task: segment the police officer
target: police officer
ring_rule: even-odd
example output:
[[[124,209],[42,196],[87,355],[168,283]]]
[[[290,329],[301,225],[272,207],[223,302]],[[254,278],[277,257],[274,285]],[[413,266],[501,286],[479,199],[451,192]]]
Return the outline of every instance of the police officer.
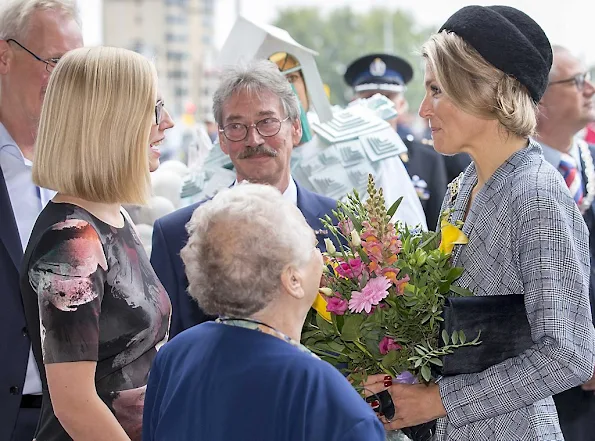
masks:
[[[428,143],[424,144],[415,140],[413,133],[405,123],[407,115],[408,104],[404,96],[406,85],[412,78],[413,72],[411,65],[405,60],[396,56],[378,53],[366,55],[352,62],[348,67],[344,75],[344,80],[353,90],[356,98],[369,98],[378,92],[393,101],[399,116],[389,122],[398,132],[409,151],[400,155],[414,185],[423,207],[429,228],[434,229],[438,223],[442,201],[446,191],[447,179],[445,163],[443,157],[432,148]]]

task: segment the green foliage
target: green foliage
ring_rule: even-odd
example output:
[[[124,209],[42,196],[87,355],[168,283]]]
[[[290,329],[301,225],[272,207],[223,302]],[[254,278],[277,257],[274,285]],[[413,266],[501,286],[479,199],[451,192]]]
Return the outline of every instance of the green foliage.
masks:
[[[414,78],[408,86],[406,96],[412,107],[418,106],[424,96],[422,63],[418,54],[423,43],[437,28],[420,28],[415,22],[411,14],[403,11],[393,11],[382,8],[375,8],[366,13],[360,14],[353,11],[347,6],[324,15],[316,8],[292,8],[281,11],[273,24],[285,30],[298,42],[318,52],[317,63],[323,81],[330,86],[332,104],[344,105],[352,98],[351,90],[344,82],[342,77],[347,66],[358,57],[375,52],[387,52],[384,41],[386,28],[392,28],[392,41],[389,41],[392,53],[408,60],[414,68]]]
[[[324,254],[328,269],[325,278],[325,287],[340,301],[349,301],[354,295],[364,291],[369,281],[378,277],[384,277],[391,282],[383,298],[375,303],[374,310],[358,312],[349,309],[343,314],[332,313],[332,323],[327,322],[318,315],[307,320],[301,341],[311,350],[352,376],[385,373],[394,377],[407,370],[426,383],[432,379],[432,367],[442,366],[441,357],[461,347],[479,345],[479,335],[469,342],[463,332],[440,333],[443,307],[447,296],[470,295],[468,291],[452,284],[461,276],[463,269],[451,266],[450,255],[438,249],[440,238],[436,233],[409,229],[404,225],[391,223],[393,208],[386,210],[382,190],[376,188],[370,175],[367,193],[370,197],[363,203],[356,191],[348,195],[345,202],[339,202],[334,214],[340,225],[334,225],[329,217],[323,220],[323,224],[336,239],[336,251]],[[343,265],[352,266],[361,269],[359,274],[345,275]],[[362,240],[352,241],[354,229]],[[391,350],[379,345],[390,340]],[[349,246],[338,246],[342,238]]]

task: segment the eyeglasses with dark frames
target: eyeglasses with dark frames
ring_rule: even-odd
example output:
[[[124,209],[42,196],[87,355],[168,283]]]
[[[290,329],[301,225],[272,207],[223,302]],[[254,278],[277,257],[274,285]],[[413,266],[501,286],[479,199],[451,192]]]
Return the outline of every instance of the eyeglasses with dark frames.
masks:
[[[259,134],[263,137],[272,137],[279,133],[281,128],[281,124],[289,119],[288,117],[282,120],[275,118],[266,118],[250,125],[246,125],[241,123],[231,123],[217,130],[222,134],[230,141],[234,142],[243,141],[248,136],[248,132],[250,128],[254,127]]]
[[[47,71],[51,73],[54,68],[60,60],[60,58],[52,58],[44,59],[40,57],[28,49],[16,40],[12,39],[7,39],[6,42],[12,42],[19,46],[19,47],[27,52],[37,60],[44,63]]]
[[[591,71],[586,72],[575,75],[572,77],[567,79],[550,82],[549,85],[563,84],[568,83],[573,83],[579,91],[583,90],[586,82],[591,80]]]
[[[164,105],[164,101],[162,100],[158,100],[155,107],[155,120],[157,125],[161,124],[163,113]]]

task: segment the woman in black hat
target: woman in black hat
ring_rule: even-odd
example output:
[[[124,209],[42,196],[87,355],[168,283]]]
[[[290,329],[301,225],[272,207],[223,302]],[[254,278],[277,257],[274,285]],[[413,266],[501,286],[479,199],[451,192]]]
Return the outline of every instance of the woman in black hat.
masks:
[[[397,412],[391,421],[384,420],[387,429],[397,429],[437,419],[436,438],[442,440],[563,440],[552,395],[585,382],[593,375],[595,342],[588,297],[589,267],[588,232],[575,202],[559,172],[544,160],[539,146],[530,137],[535,131],[537,105],[546,88],[552,60],[551,45],[540,26],[519,10],[504,6],[468,6],[458,11],[423,46],[422,54],[426,62],[425,80],[426,94],[420,108],[420,115],[429,121],[436,151],[448,155],[464,152],[474,158],[470,167],[450,185],[442,208],[450,210],[449,222],[463,221],[469,244],[456,246],[452,255],[453,264],[465,269],[457,284],[472,291],[475,296],[525,296],[519,304],[522,317],[526,316],[530,330],[529,348],[478,372],[446,376],[437,385],[393,385],[389,389]],[[383,391],[383,376],[370,376],[368,387],[373,392]],[[505,320],[501,325],[512,339],[518,338],[518,330]],[[482,334],[484,341],[491,336]]]

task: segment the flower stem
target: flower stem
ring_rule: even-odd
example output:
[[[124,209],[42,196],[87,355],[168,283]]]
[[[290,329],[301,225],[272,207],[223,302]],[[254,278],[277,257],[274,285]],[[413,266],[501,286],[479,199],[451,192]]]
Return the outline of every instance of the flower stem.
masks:
[[[336,355],[317,349],[313,347],[309,347],[310,350],[318,355],[331,357],[337,359],[341,358],[340,357]]]

